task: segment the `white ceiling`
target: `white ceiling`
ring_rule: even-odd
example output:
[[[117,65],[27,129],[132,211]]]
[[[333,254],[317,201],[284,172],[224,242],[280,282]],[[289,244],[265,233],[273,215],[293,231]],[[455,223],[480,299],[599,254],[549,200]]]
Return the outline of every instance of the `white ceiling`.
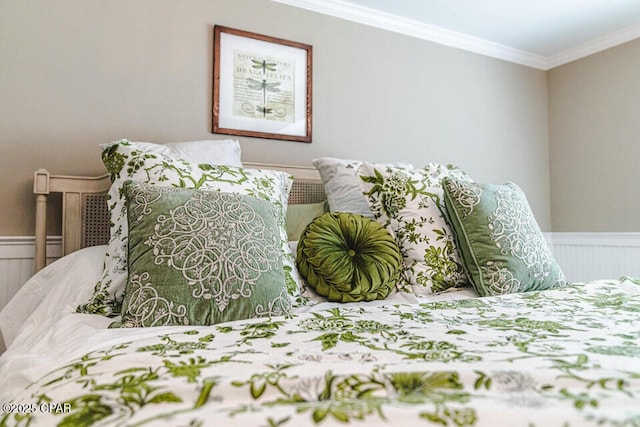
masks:
[[[414,36],[543,69],[548,69],[613,46],[640,37],[640,0],[273,0],[280,2]]]

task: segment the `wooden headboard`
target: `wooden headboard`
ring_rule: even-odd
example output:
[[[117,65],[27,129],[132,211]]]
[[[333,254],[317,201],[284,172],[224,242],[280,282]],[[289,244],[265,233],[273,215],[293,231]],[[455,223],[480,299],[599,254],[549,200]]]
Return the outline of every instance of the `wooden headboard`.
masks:
[[[62,256],[85,247],[107,244],[110,236],[110,218],[107,206],[107,193],[111,185],[109,174],[93,177],[53,175],[43,168],[34,172],[34,192],[36,199],[35,238],[35,249],[34,272],[40,271],[46,264],[46,239],[47,233],[46,216],[48,194],[55,193],[62,193]],[[295,178],[289,197],[289,204],[317,203],[327,199],[317,170],[312,167],[291,166],[255,163],[243,163],[247,168],[281,170],[289,173]]]

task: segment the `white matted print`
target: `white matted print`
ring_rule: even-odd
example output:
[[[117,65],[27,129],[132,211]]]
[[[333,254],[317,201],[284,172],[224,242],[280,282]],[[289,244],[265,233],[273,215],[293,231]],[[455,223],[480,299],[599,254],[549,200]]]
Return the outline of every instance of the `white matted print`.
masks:
[[[220,26],[214,26],[214,79],[213,102],[213,132],[225,134],[307,142],[311,142],[312,106],[312,46]]]

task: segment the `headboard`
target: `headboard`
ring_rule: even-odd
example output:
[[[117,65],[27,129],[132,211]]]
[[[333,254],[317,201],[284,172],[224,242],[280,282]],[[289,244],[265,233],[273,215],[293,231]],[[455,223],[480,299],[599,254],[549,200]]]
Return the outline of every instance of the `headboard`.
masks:
[[[110,218],[107,206],[107,193],[111,185],[109,174],[93,177],[53,175],[43,168],[34,172],[34,192],[36,200],[34,273],[45,267],[46,260],[46,239],[47,233],[46,216],[48,194],[55,193],[62,193],[62,256],[85,247],[107,244],[110,236],[109,222]],[[289,204],[300,204],[321,202],[327,198],[318,172],[314,167],[290,166],[256,163],[242,163],[246,167],[256,169],[270,169],[288,172],[295,178],[289,197]]]

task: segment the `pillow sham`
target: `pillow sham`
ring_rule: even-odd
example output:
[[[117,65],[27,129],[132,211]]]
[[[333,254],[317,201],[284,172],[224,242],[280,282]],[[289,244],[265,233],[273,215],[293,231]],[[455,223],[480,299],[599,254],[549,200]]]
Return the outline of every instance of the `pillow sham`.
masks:
[[[128,278],[122,309],[122,322],[112,326],[141,327],[176,325],[210,325],[222,322],[252,318],[288,315],[291,308],[283,276],[279,228],[276,220],[278,208],[266,201],[243,195],[212,191],[166,187],[127,181],[124,186],[129,229],[128,248]]]
[[[328,211],[328,204],[326,200],[322,202],[305,204],[292,204],[288,205],[286,216],[286,226],[288,238],[289,241],[297,241],[308,224],[317,217]]]
[[[363,196],[357,177],[357,171],[363,161],[334,158],[332,157],[323,157],[312,160],[313,164],[319,172],[326,193],[330,211],[335,212],[349,212],[358,214],[372,218],[373,215],[366,200]],[[393,166],[411,168],[414,166],[407,163],[388,163],[380,166]]]
[[[393,237],[377,221],[356,214],[329,212],[314,219],[305,229],[298,244],[296,262],[300,272],[310,286],[320,295],[326,297],[329,301],[346,302],[368,301],[386,298],[394,288],[402,269],[402,257]]]
[[[450,288],[467,284],[467,279],[463,269],[452,232],[445,220],[444,213],[442,179],[446,177],[455,177],[465,180],[469,180],[467,175],[453,166],[444,166],[430,162],[424,169],[409,169],[394,167],[382,167],[365,161],[358,171],[361,188],[376,220],[394,236],[403,256],[404,266],[402,278],[398,285],[400,290],[425,295],[441,292]]]
[[[171,158],[162,154],[141,150],[138,146],[122,139],[104,148],[103,155],[103,162],[111,174],[113,183],[108,194],[108,202],[111,218],[111,236],[106,253],[103,273],[91,299],[78,307],[77,312],[115,316],[120,312],[127,275],[127,255],[128,233],[127,211],[124,199],[124,181],[130,180],[168,187],[193,188],[207,190],[214,190],[251,196],[274,203],[278,209],[277,221],[279,226],[283,261],[283,270],[289,293],[293,299],[300,294],[301,280],[295,268],[295,260],[287,242],[285,219],[288,195],[292,182],[292,177],[288,174],[280,171],[247,169],[228,166],[204,164],[194,164],[184,160]]]
[[[523,192],[516,184],[508,183],[503,185],[483,184],[444,178],[444,200],[448,214],[448,218],[454,231],[464,265],[472,284],[480,295],[487,296],[519,292],[541,290],[561,286],[567,283],[564,274],[555,260],[537,223]]]

